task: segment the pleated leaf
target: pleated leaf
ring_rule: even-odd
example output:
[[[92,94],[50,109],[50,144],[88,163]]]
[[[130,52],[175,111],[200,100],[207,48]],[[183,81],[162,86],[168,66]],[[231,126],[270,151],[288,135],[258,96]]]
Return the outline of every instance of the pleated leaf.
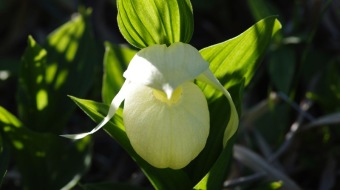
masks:
[[[169,45],[175,42],[184,42],[186,43],[190,41],[193,31],[193,17],[192,8],[190,0],[117,0],[118,14],[118,25],[121,32],[125,39],[132,45],[139,48],[144,48],[154,44],[165,44]]]

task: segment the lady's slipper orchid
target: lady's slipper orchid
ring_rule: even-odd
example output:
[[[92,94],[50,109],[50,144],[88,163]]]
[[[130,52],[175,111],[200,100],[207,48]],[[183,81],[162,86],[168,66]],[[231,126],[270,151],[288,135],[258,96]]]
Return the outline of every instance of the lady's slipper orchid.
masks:
[[[126,133],[135,151],[145,160],[152,165],[159,168],[166,168],[179,169],[184,167],[188,164],[201,152],[205,145],[209,134],[209,114],[207,102],[202,91],[193,83],[194,79],[201,80],[221,90],[228,99],[231,107],[231,116],[225,132],[223,143],[225,146],[229,139],[236,131],[238,124],[238,116],[234,104],[228,91],[222,86],[209,69],[209,65],[202,57],[196,49],[190,45],[179,42],[173,44],[168,47],[165,45],[153,45],[143,49],[136,54],[131,61],[123,76],[127,79],[119,92],[112,101],[108,114],[91,132],[72,135],[62,135],[65,137],[76,139],[82,138],[97,131],[107,123],[114,115],[119,106],[125,99],[123,115],[123,119]]]

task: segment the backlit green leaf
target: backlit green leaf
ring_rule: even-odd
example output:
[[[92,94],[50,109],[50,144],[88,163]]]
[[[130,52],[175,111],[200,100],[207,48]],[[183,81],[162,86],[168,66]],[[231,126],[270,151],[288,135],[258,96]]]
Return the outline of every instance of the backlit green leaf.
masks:
[[[202,49],[200,52],[204,59],[210,63],[210,69],[226,88],[228,88],[236,84],[245,79],[245,86],[249,83],[265,53],[270,43],[272,37],[281,27],[279,21],[274,17],[268,17],[260,21],[238,36],[224,42]],[[221,96],[222,94],[208,85],[200,84],[204,89],[208,98],[212,100]]]
[[[175,42],[184,42],[186,43],[190,41],[193,31],[193,15],[190,0],[117,0],[118,14],[118,25],[121,32],[124,37],[130,44],[139,48],[143,48],[155,44],[165,44],[169,45]]]

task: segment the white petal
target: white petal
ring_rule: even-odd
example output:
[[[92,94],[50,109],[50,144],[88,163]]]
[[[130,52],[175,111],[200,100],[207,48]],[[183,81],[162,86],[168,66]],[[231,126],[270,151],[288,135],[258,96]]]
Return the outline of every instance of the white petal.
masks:
[[[86,137],[86,136],[94,133],[100,129],[112,118],[122,102],[125,98],[127,91],[128,93],[128,88],[130,88],[129,82],[125,82],[120,90],[117,94],[113,99],[110,105],[109,111],[105,118],[92,130],[89,132],[77,134],[72,134],[60,135],[63,137],[76,140],[76,139],[80,139]]]
[[[184,167],[198,155],[204,147],[209,134],[209,113],[206,100],[201,90],[193,82],[187,82],[174,91],[172,98],[169,101],[164,93],[144,85],[136,84],[131,89],[130,93],[126,96],[123,113],[125,129],[134,150],[144,159],[153,166],[160,168],[166,168],[179,169]]]
[[[133,58],[124,74],[125,79],[138,83],[164,91],[170,99],[172,91],[179,85],[187,81],[193,80],[200,74],[208,68],[208,64],[199,53],[197,49],[188,44],[179,42],[173,44],[168,47],[165,45],[154,45],[146,48],[138,52]]]
[[[223,146],[225,147],[229,139],[234,135],[237,130],[239,122],[238,114],[233,101],[232,98],[229,93],[218,80],[208,68],[206,71],[197,77],[197,79],[207,83],[211,85],[215,88],[218,89],[223,92],[224,96],[225,95],[229,102],[231,110],[230,118],[225,131],[224,134],[223,142]]]

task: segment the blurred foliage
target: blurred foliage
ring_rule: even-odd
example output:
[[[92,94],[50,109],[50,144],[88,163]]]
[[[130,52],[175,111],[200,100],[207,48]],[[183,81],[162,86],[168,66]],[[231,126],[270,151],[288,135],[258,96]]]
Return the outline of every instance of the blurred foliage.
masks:
[[[115,0],[100,1],[34,0],[1,0],[0,5],[0,105],[2,106],[0,116],[0,180],[4,189],[39,189],[54,186],[57,190],[67,185],[73,186],[80,180],[82,185],[77,188],[90,189],[102,189],[114,187],[130,187],[130,183],[135,186],[151,188],[144,175],[117,145],[104,135],[96,134],[94,144],[88,138],[78,142],[70,142],[57,136],[67,128],[72,132],[83,131],[94,124],[85,118],[82,113],[75,112],[75,105],[66,95],[71,95],[99,100],[102,95],[103,102],[108,103],[119,88],[108,89],[101,91],[101,84],[112,86],[105,75],[102,82],[102,58],[105,47],[104,65],[106,74],[120,77],[135,51],[129,48],[113,45],[126,43],[118,30],[116,18],[117,13]],[[269,15],[278,15],[283,27],[283,31],[274,38],[267,53],[244,94],[242,123],[235,142],[255,152],[271,167],[282,172],[304,189],[339,189],[340,131],[337,119],[309,128],[309,124],[321,117],[340,112],[340,30],[339,1],[305,1],[299,0],[289,1],[249,0],[245,1],[217,0],[199,0],[192,1],[194,12],[194,32],[191,44],[200,49],[236,36],[257,21]],[[270,181],[266,175],[237,185],[242,189],[277,189],[283,185],[280,180]],[[230,176],[225,180],[232,182],[246,175],[256,174],[257,170],[236,158],[231,167]],[[83,10],[76,14],[80,5],[93,8],[92,15]],[[127,183],[121,184],[96,184],[103,181],[121,181]],[[121,70],[112,70],[108,62],[114,63],[114,67]],[[40,52],[39,57],[32,56],[32,52]],[[113,81],[120,85],[123,78]],[[88,165],[92,154],[94,162]],[[231,92],[238,93],[236,86]],[[32,79],[40,82],[31,84]],[[37,175],[31,175],[38,171]]]
[[[75,107],[71,101],[67,101],[66,95],[69,93],[81,95],[85,95],[92,84],[97,53],[91,49],[94,45],[93,39],[90,33],[88,18],[90,14],[89,10],[81,9],[78,15],[55,31],[48,37],[45,46],[40,46],[30,35],[28,38],[28,45],[23,56],[18,74],[18,89],[17,93],[18,119],[13,115],[1,107],[0,118],[1,133],[11,146],[11,155],[15,161],[17,169],[20,171],[23,181],[23,186],[27,189],[56,189],[69,188],[74,186],[89,166],[91,158],[90,149],[90,138],[75,142],[69,142],[59,136],[64,129]],[[86,76],[87,80],[85,84],[80,76]]]
[[[82,95],[86,93],[92,85],[94,74],[94,70],[98,60],[96,50],[91,49],[96,46],[90,33],[88,17],[90,11],[83,10],[82,15],[74,16],[72,20],[65,24],[49,35],[43,47],[39,47],[31,37],[28,43],[28,47],[23,56],[21,70],[19,79],[18,100],[19,107],[18,110],[20,116],[27,126],[36,131],[60,134],[65,126],[65,122],[67,121],[75,107],[71,101],[67,101],[65,94]],[[84,76],[86,76],[86,82],[84,82]],[[55,113],[64,113],[62,114],[53,114]]]
[[[82,174],[86,169],[90,163],[91,157],[89,154],[89,138],[76,142],[71,144],[55,134],[39,133],[30,130],[22,125],[22,123],[4,109],[0,107],[1,123],[5,137],[11,142],[11,151],[23,178],[23,182],[26,189],[61,189],[67,187],[71,187],[76,184]]]

